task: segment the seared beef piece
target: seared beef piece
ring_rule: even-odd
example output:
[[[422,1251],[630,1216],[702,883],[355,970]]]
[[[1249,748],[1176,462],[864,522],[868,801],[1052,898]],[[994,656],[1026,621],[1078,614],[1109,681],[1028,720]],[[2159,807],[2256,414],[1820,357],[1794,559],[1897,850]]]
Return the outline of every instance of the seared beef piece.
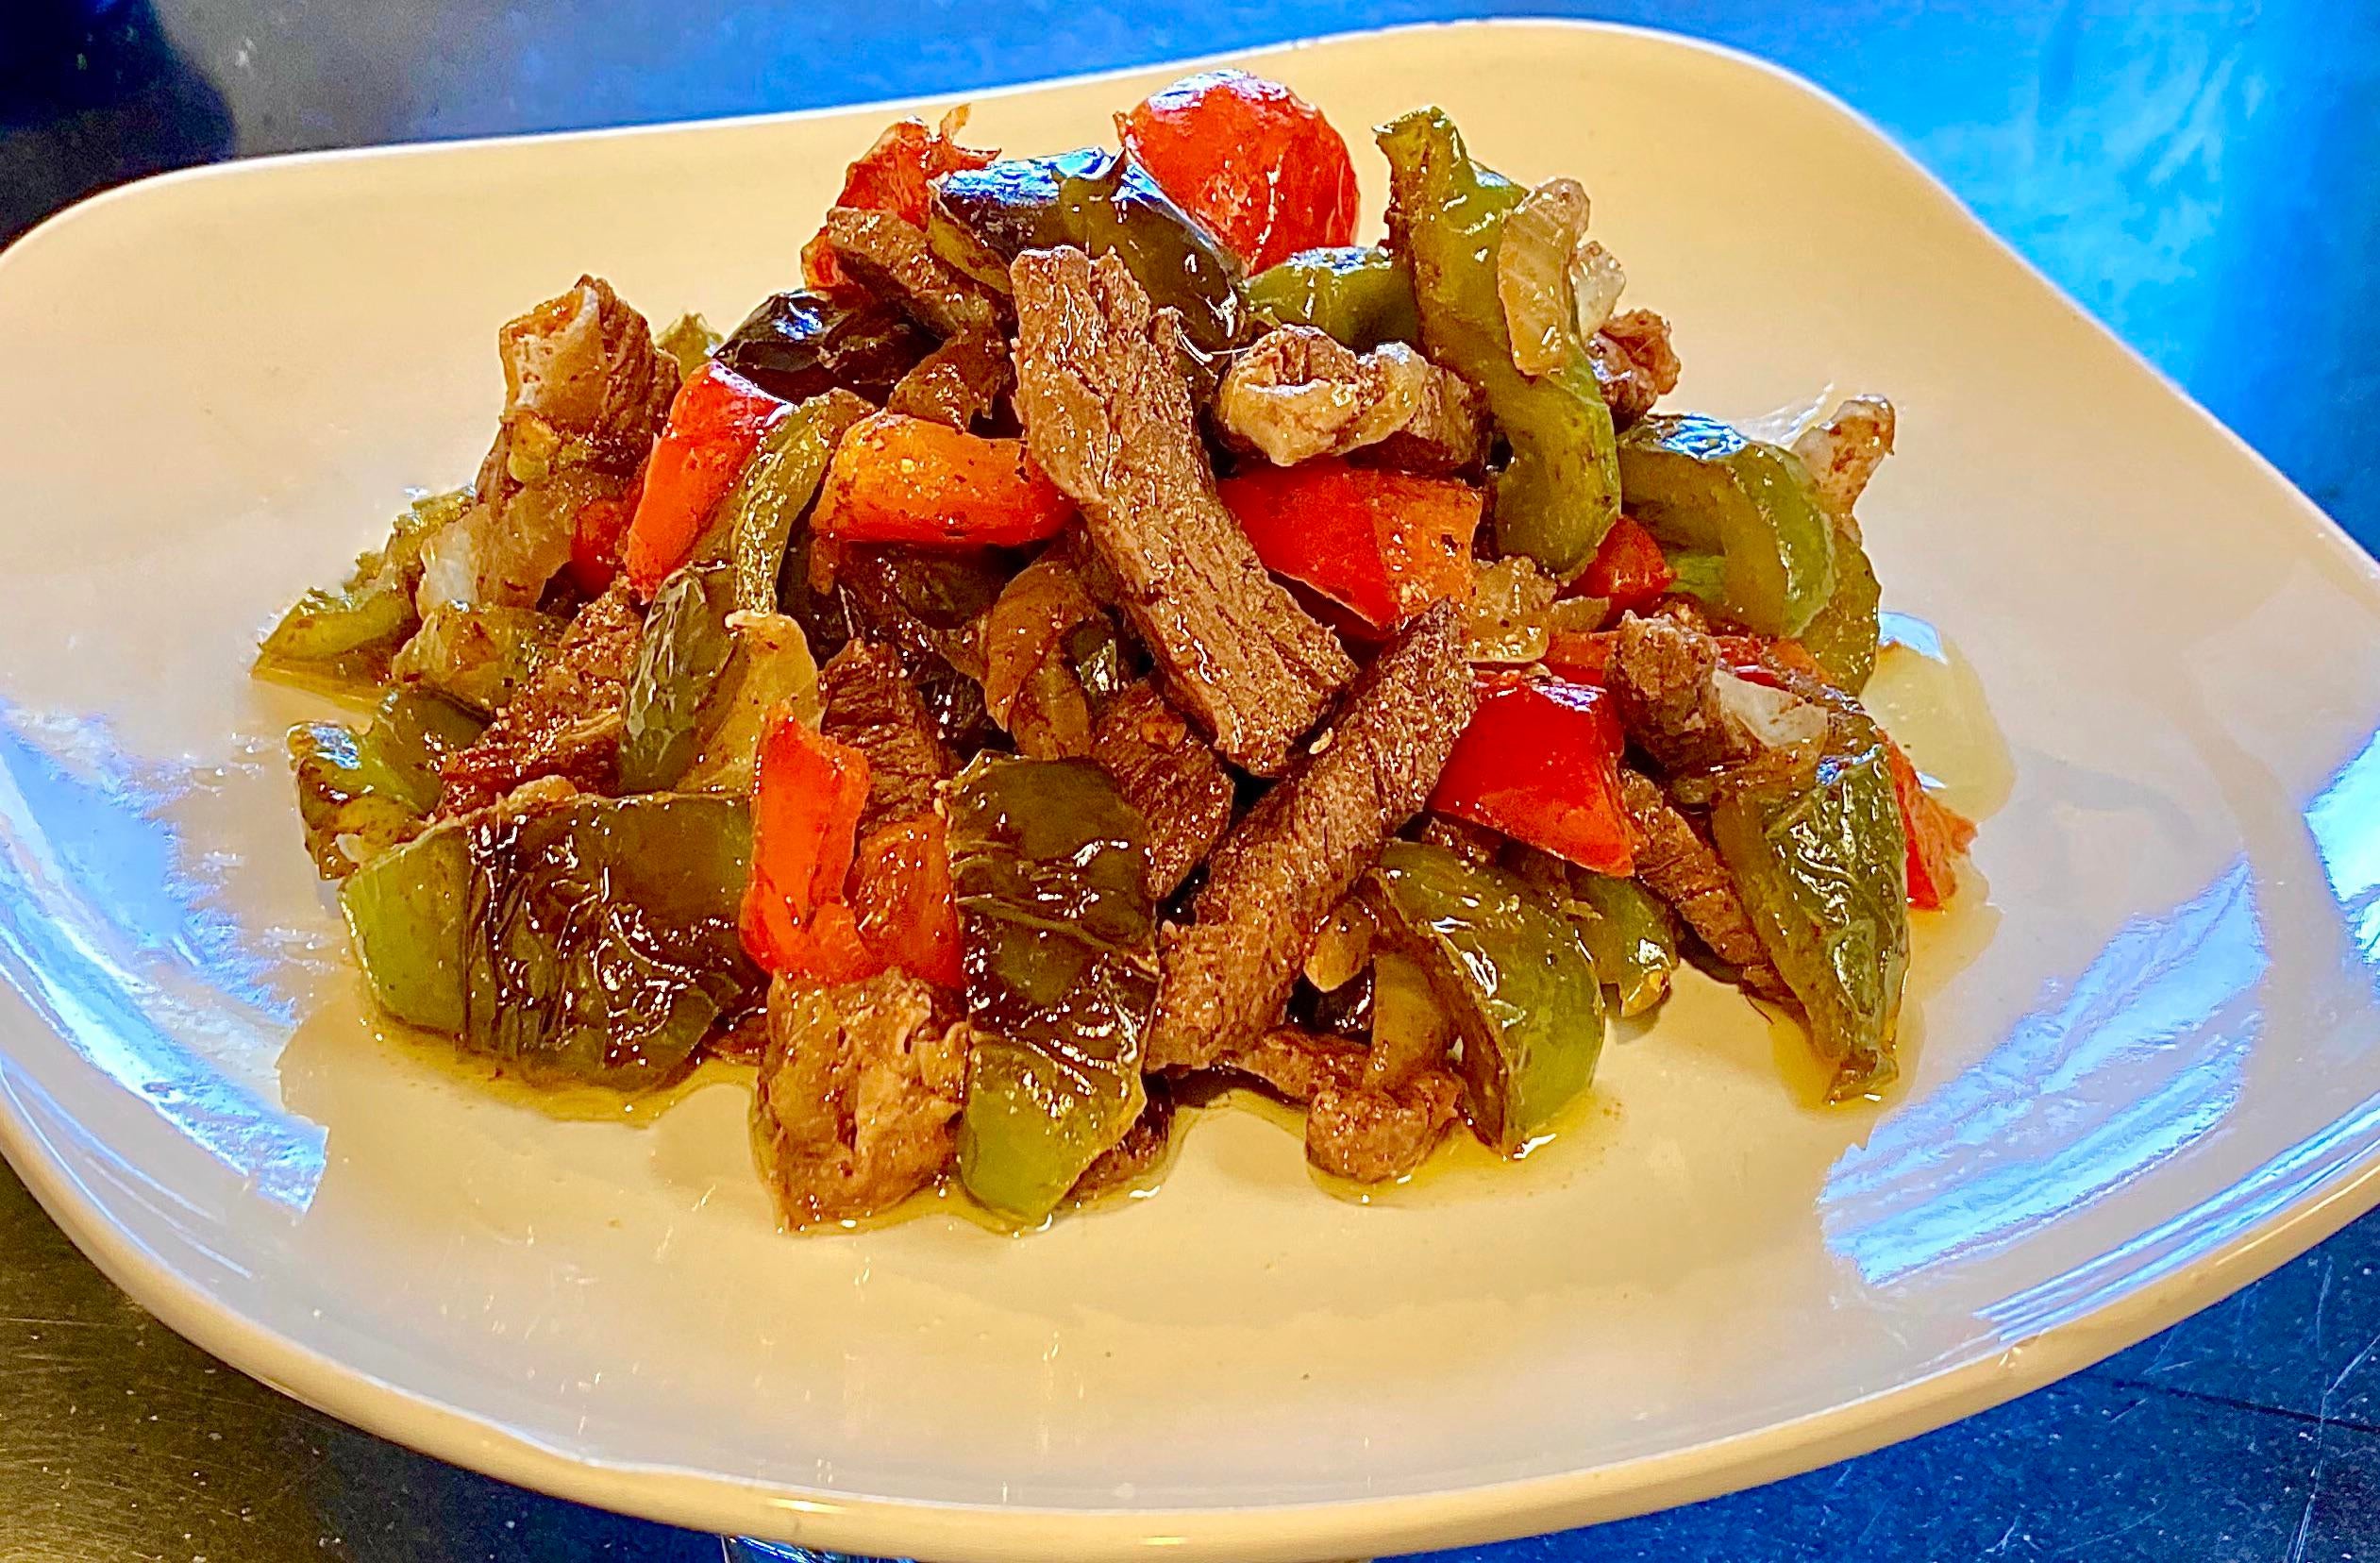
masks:
[[[1093,735],[1092,757],[1107,770],[1127,800],[1140,811],[1148,827],[1146,882],[1153,899],[1164,901],[1209,853],[1230,825],[1235,792],[1233,782],[1214,751],[1194,734],[1151,684],[1143,681],[1115,697],[1099,714]]]
[[[1669,340],[1669,326],[1664,317],[1649,310],[1634,310],[1613,316],[1588,343],[1589,361],[1617,427],[1626,428],[1651,412],[1658,398],[1675,388],[1682,367]]]
[[[1157,1012],[1148,1043],[1148,1068],[1202,1067],[1277,1021],[1318,928],[1374,861],[1383,844],[1422,808],[1474,706],[1473,689],[1456,607],[1442,601],[1417,616],[1360,677],[1342,710],[1287,779],[1269,792],[1213,852],[1210,878],[1196,899],[1194,924],[1165,931]]]
[[[1282,465],[1373,447],[1391,465],[1411,471],[1448,472],[1472,465],[1484,455],[1487,431],[1479,395],[1467,381],[1433,364],[1405,344],[1388,344],[1360,356],[1317,328],[1291,326],[1274,328],[1238,356],[1222,378],[1215,402],[1215,416],[1227,443]]]
[[[1862,395],[1848,398],[1824,421],[1802,431],[1791,448],[1806,466],[1820,499],[1840,518],[1850,519],[1856,502],[1884,459],[1893,451],[1897,420],[1891,402],[1881,396]]]
[[[1014,565],[980,550],[942,550],[896,545],[829,547],[813,543],[804,562],[811,617],[815,620],[820,592],[830,593],[835,608],[820,630],[877,641],[895,649],[944,742],[966,755],[981,743],[987,723],[980,681],[986,669],[979,635],[982,616],[997,598]]]
[[[992,332],[969,332],[951,337],[918,363],[893,389],[886,405],[893,412],[942,423],[963,430],[992,414],[998,398],[1013,384],[1013,371],[1005,341]]]
[[[1163,1079],[1151,1078],[1145,1083],[1147,1101],[1143,1112],[1119,1141],[1098,1156],[1079,1177],[1068,1198],[1075,1201],[1086,1201],[1131,1184],[1154,1169],[1163,1160],[1168,1148],[1174,1118],[1174,1107],[1170,1088]]]
[[[560,777],[587,791],[615,792],[627,683],[642,628],[642,612],[624,577],[580,611],[553,650],[537,663],[520,691],[476,740],[444,761],[439,814],[447,817],[483,807],[532,778]]]
[[[599,278],[583,276],[573,289],[507,324],[499,332],[499,352],[507,374],[505,433],[572,445],[582,462],[617,477],[632,477],[642,466],[679,387],[678,362],[654,345],[647,322]],[[486,498],[490,473],[482,469],[482,498]]]
[[[759,1072],[754,1112],[764,1171],[786,1224],[801,1229],[884,1211],[932,1181],[951,1161],[964,1095],[969,1032],[947,995],[922,980],[893,971],[830,990],[779,978],[770,992],[767,1043]]]
[[[1420,831],[1420,840],[1448,849],[1473,865],[1492,864],[1497,860],[1504,839],[1498,832],[1467,820],[1433,814]]]
[[[1751,769],[1785,775],[1813,759],[1828,726],[1826,705],[1788,687],[1774,688],[1746,681],[1722,664],[1719,647],[1711,637],[1672,618],[1625,616],[1614,643],[1609,682],[1627,734],[1663,765],[1674,784],[1692,779],[1700,785],[1723,773],[1750,776]]]
[[[892,213],[839,207],[828,212],[819,238],[831,248],[843,270],[872,294],[899,305],[911,316],[941,337],[995,334],[1001,311],[996,295],[934,255],[923,229]]]
[[[894,650],[871,641],[854,638],[822,666],[818,679],[825,707],[822,729],[826,735],[861,750],[870,763],[870,788],[859,827],[863,833],[881,823],[930,809],[938,783],[956,774],[956,765]]]
[[[499,330],[498,346],[507,379],[507,397],[497,433],[476,479],[474,505],[423,542],[415,607],[424,617],[447,601],[478,606],[534,606],[568,558],[578,517],[588,506],[627,497],[679,384],[677,361],[655,347],[646,322],[599,279],[584,277],[569,291],[510,322]]]
[[[1621,798],[1628,815],[1635,878],[1671,907],[1718,959],[1737,967],[1744,986],[1771,997],[1787,999],[1789,992],[1770,966],[1728,869],[1686,816],[1671,803],[1655,782],[1631,767],[1621,768]]]
[[[1018,314],[1017,400],[1030,451],[1052,480],[1082,509],[1090,539],[1115,579],[1121,605],[1165,674],[1168,693],[1233,762],[1259,775],[1276,776],[1287,767],[1295,741],[1313,726],[1355,670],[1341,644],[1268,575],[1243,531],[1219,501],[1183,370],[1183,345],[1178,315],[1157,311],[1118,258],[1067,250],[1026,252],[1011,268]]]
[[[1366,1084],[1368,1048],[1288,1028],[1276,1028],[1226,1056],[1224,1064],[1265,1083],[1286,1099],[1308,1105],[1305,1132],[1308,1158],[1321,1169],[1358,1182],[1383,1182],[1408,1174],[1425,1159],[1455,1120],[1463,1090],[1459,1079],[1444,1067],[1424,1068],[1391,1086]]]

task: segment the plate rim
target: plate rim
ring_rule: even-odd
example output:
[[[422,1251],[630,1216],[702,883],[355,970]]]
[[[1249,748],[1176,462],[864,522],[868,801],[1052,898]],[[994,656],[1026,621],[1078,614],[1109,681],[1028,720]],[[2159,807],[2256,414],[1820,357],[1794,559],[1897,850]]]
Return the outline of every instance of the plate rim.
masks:
[[[1198,1508],[1078,1509],[859,1496],[654,1464],[594,1460],[342,1362],[225,1306],[103,1212],[42,1127],[77,1120],[9,1055],[0,1050],[0,1150],[45,1212],[111,1282],[199,1348],[317,1411],[416,1452],[559,1498],[690,1528],[848,1552],[1014,1563],[1166,1555],[1250,1563],[1303,1563],[1326,1555],[1389,1554],[1499,1540],[1628,1517],[1781,1479],[1932,1431],[2090,1367],[2277,1269],[2380,1203],[2380,1141],[2300,1188],[2281,1209],[2162,1276],[2006,1344],[2001,1353],[1765,1426],[1584,1470],[1388,1498]],[[1983,222],[1956,193],[1868,116],[1804,76],[1741,49],[1658,27],[1572,18],[1497,16],[1361,28],[1215,53],[972,89],[741,115],[276,154],[148,176],[70,203],[0,248],[0,287],[12,262],[104,209],[202,182],[270,176],[291,167],[654,136],[975,102],[1136,76],[1255,62],[1319,47],[1421,34],[1557,32],[1625,37],[1759,74],[1832,113],[1891,157],[1975,237],[2019,266],[2063,312],[2147,375],[2237,456],[2244,456],[2368,584],[2380,585],[2380,564],[2279,469]]]

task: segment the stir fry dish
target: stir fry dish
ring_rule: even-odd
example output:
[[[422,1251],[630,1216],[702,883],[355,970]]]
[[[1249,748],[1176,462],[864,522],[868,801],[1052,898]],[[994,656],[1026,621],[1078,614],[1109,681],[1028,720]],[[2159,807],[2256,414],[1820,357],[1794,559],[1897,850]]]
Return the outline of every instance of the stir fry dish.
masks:
[[[527,1084],[650,1090],[712,1056],[757,1064],[757,1157],[789,1227],[845,1225],[946,1188],[1020,1226],[1145,1177],[1165,1153],[1180,1101],[1233,1081],[1301,1107],[1310,1162],[1362,1184],[1404,1178],[1451,1133],[1516,1156],[1556,1131],[1590,1086],[1608,1021],[1660,1006],[1683,959],[1800,1016],[1842,1100],[1891,1082],[1912,912],[1944,904],[1970,835],[1860,703],[1879,646],[1879,596],[1854,505],[1895,437],[1890,405],[1856,395],[1784,446],[1661,403],[1681,374],[1664,317],[1619,304],[1626,279],[1573,179],[1524,188],[1476,160],[1444,112],[1413,111],[1376,131],[1391,193],[1383,237],[1359,244],[1355,162],[1329,121],[1278,82],[1220,71],[1181,80],[1117,117],[1117,145],[1014,158],[964,143],[964,113],[892,126],[851,167],[797,274],[722,341],[695,316],[658,333],[604,281],[586,277],[497,332],[506,392],[492,447],[469,486],[416,500],[340,587],[307,593],[263,638],[258,671],[342,697],[360,714],[290,733],[306,849],[337,893],[377,1006]]]

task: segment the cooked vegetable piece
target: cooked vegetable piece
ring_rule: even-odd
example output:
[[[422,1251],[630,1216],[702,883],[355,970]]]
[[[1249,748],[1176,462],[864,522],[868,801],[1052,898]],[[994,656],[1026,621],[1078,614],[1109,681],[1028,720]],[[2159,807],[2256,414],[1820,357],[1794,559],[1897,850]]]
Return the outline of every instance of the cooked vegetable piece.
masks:
[[[1605,1026],[1601,992],[1595,966],[1575,928],[1505,869],[1467,864],[1452,852],[1423,843],[1394,840],[1384,849],[1367,882],[1366,895],[1383,926],[1420,962],[1461,1034],[1467,1109],[1475,1132],[1502,1154],[1521,1152],[1550,1130],[1562,1111],[1587,1088],[1602,1044]]]
[[[1013,289],[1008,267],[1028,250],[1075,247],[1096,256],[1113,253],[1159,307],[1180,311],[1183,334],[1202,352],[1214,352],[1239,342],[1250,321],[1236,261],[1217,241],[1171,200],[1131,157],[1092,149],[1049,158],[998,162],[980,171],[955,174],[937,182],[928,227],[935,251],[964,273],[1004,293]]]
[[[387,695],[364,732],[333,723],[305,723],[290,731],[288,747],[297,785],[299,810],[309,849],[323,878],[341,878],[378,853],[417,834],[441,796],[440,768],[446,756],[470,744],[484,725],[465,710],[435,697],[397,689]]]
[[[1101,626],[1113,639],[1115,628],[1084,586],[1064,548],[1053,548],[1014,576],[983,619],[984,696],[989,716],[1013,737],[1020,753],[1035,759],[1076,758],[1090,754],[1093,739],[1094,701],[1066,649],[1070,638],[1077,630]]]
[[[1290,467],[1254,466],[1218,483],[1218,493],[1268,569],[1311,588],[1351,613],[1374,634],[1393,630],[1436,600],[1468,603],[1474,588],[1470,551],[1484,500],[1479,489],[1460,481],[1354,466],[1327,457]]]
[[[1798,641],[1836,686],[1854,695],[1863,689],[1873,671],[1879,647],[1881,587],[1855,525],[1839,516],[1834,519],[1833,546],[1835,580],[1832,594],[1798,634]]]
[[[922,227],[926,218],[930,184],[936,178],[953,172],[982,168],[997,158],[997,152],[963,146],[955,140],[966,122],[967,109],[962,106],[951,109],[935,126],[913,116],[889,126],[866,153],[847,166],[844,186],[833,206],[889,213]],[[805,277],[811,285],[830,294],[850,286],[850,280],[830,245],[815,239],[801,252]]]
[[[1612,613],[1647,610],[1671,588],[1677,577],[1652,535],[1625,513],[1617,519],[1573,590],[1582,595],[1602,599]]]
[[[942,547],[1020,546],[1046,540],[1064,528],[1075,508],[1032,462],[1022,440],[984,438],[930,420],[880,412],[851,427],[835,449],[812,524],[820,536],[848,543],[893,543]]]
[[[789,703],[771,710],[763,734],[752,802],[752,869],[742,904],[740,925],[745,948],[765,971],[830,983],[854,981],[880,969],[881,963],[860,938],[857,917],[845,899],[860,815],[868,793],[869,768],[864,754],[816,732]]]
[[[1313,249],[1288,257],[1250,278],[1246,287],[1250,306],[1276,324],[1317,328],[1351,349],[1364,352],[1392,341],[1417,345],[1422,339],[1411,272],[1401,257],[1376,245]]]
[[[1364,451],[1375,464],[1415,473],[1455,473],[1477,467],[1487,455],[1491,435],[1477,392],[1464,379],[1433,364],[1403,343],[1387,344],[1360,355],[1313,327],[1274,327],[1232,360],[1215,395],[1210,413],[1223,443],[1239,452],[1257,452],[1275,466],[1291,467],[1317,457]]]
[[[880,826],[858,841],[848,899],[858,919],[860,938],[884,965],[954,990],[963,985],[961,932],[953,894],[945,822],[940,815],[928,810]]]
[[[719,505],[712,529],[726,532],[727,555],[735,568],[735,607],[750,613],[773,613],[779,608],[778,583],[794,533],[818,490],[836,445],[847,429],[868,414],[868,406],[854,394],[838,390],[808,399],[768,431],[755,454]]]
[[[1618,765],[1625,744],[1613,702],[1604,688],[1555,680],[1483,674],[1477,710],[1450,757],[1430,802],[1434,812],[1481,824],[1586,868],[1624,877],[1633,867],[1625,812],[1618,792]]]
[[[592,499],[580,506],[575,513],[568,567],[571,582],[589,597],[601,595],[618,575],[625,540],[643,489],[641,472],[633,484],[618,495]]]
[[[1048,1216],[1097,1157],[1123,1137],[1143,1110],[1142,1044],[1156,993],[1153,907],[1145,885],[1144,824],[1099,767],[1086,761],[1029,761],[985,756],[962,774],[951,794],[949,841],[952,879],[965,933],[964,963],[968,1008],[977,1030],[959,1144],[959,1172],[966,1190],[987,1206],[1020,1221]]]
[[[689,558],[705,530],[713,508],[736,481],[770,429],[792,412],[790,406],[713,359],[687,379],[672,407],[668,422],[646,467],[643,490],[627,538],[623,566],[638,595],[649,598],[668,575]]]
[[[847,307],[815,294],[796,292],[776,294],[762,303],[717,348],[712,359],[769,394],[790,403],[800,403],[836,389],[847,390],[872,402],[882,402],[901,378],[933,348],[933,337],[893,304],[878,302]]]
[[[1233,69],[1192,75],[1152,94],[1117,120],[1122,144],[1171,198],[1226,245],[1248,270],[1261,270],[1304,249],[1351,243],[1360,197],[1347,144],[1319,111],[1281,83]]]
[[[894,649],[943,741],[964,755],[982,743],[988,725],[980,680],[986,670],[978,632],[981,616],[997,598],[1013,566],[1010,557],[983,549],[929,548],[897,545],[841,546],[834,579],[843,620],[852,633],[881,642]]]
[[[429,536],[471,508],[469,490],[419,496],[395,521],[384,546],[360,558],[344,584],[336,590],[310,590],[290,608],[260,643],[255,672],[344,698],[375,697],[389,679],[389,664],[419,622],[413,599],[421,571],[420,551]]]
[[[1507,217],[1497,245],[1497,288],[1516,367],[1531,377],[1547,375],[1574,361],[1584,351],[1578,318],[1580,304],[1571,282],[1576,254],[1584,245],[1590,204],[1585,189],[1575,180],[1558,176],[1529,190]]]
[[[642,614],[624,580],[580,610],[552,649],[538,659],[526,681],[477,740],[446,761],[441,813],[461,814],[492,803],[528,780],[561,776],[581,789],[609,793],[616,791],[625,687],[640,638]]]
[[[724,799],[662,796],[617,800],[578,798],[510,807],[442,825],[359,870],[343,889],[342,902],[375,998],[397,1018],[455,1034],[463,1050],[491,1057],[535,1082],[573,1081],[635,1090],[665,1082],[691,1057],[716,1017],[737,1006],[757,983],[736,943],[734,911],[749,863],[750,832],[743,805]]]
[[[514,698],[541,660],[554,648],[569,627],[561,618],[531,609],[444,603],[432,608],[390,664],[394,682],[444,697],[487,716],[500,710]]]
[[[1906,835],[1885,743],[1871,729],[1835,736],[1809,785],[1743,787],[1723,793],[1711,812],[1711,836],[1733,876],[1764,950],[1806,1014],[1813,1044],[1837,1070],[1829,1094],[1838,1101],[1869,1093],[1890,1083],[1898,1070],[1893,1050],[1908,955]]]
[[[624,789],[749,792],[767,714],[788,701],[799,718],[814,726],[820,711],[816,668],[796,623],[779,614],[746,613],[735,605],[745,577],[733,564],[716,563],[682,568],[664,582],[645,621],[627,684],[618,774]]]
[[[655,337],[654,347],[677,361],[682,378],[693,375],[723,340],[700,313],[691,312],[681,315]]]
[[[1670,552],[1678,590],[1696,596],[1727,618],[1761,635],[1798,636],[1835,589],[1833,529],[1798,460],[1781,447],[1747,439],[1729,426],[1700,414],[1651,415],[1631,429],[1620,444],[1620,476],[1630,513]]]
[[[1668,907],[1636,879],[1613,877],[1572,866],[1567,876],[1570,912],[1603,983],[1614,991],[1620,1017],[1632,1017],[1650,1010],[1666,996],[1679,959],[1675,921]]]
[[[1906,882],[1909,905],[1918,910],[1940,910],[1957,891],[1957,865],[1976,832],[1972,823],[1935,798],[1912,762],[1888,736],[1885,740],[1896,797],[1907,833]]]
[[[1436,109],[1405,114],[1380,131],[1380,143],[1390,163],[1392,198],[1388,220],[1392,245],[1411,265],[1424,346],[1433,360],[1479,385],[1513,453],[1493,485],[1493,511],[1498,541],[1504,551],[1529,554],[1565,582],[1585,566],[1618,511],[1620,491],[1612,415],[1583,354],[1541,377],[1525,377],[1515,364],[1497,286],[1497,252],[1503,224],[1525,193],[1518,186],[1470,160],[1451,122]]]

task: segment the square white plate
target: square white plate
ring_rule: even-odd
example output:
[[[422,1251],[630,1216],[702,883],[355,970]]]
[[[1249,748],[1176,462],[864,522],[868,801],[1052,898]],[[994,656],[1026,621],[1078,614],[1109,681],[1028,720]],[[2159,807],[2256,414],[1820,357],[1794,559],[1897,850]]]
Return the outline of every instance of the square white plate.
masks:
[[[2271,469],[2065,301],[1871,128],[1812,88],[1742,58],[1646,32],[1538,24],[1394,31],[1258,57],[1353,133],[1376,220],[1382,171],[1359,131],[1414,104],[1445,104],[1482,158],[1523,178],[1578,175],[1639,300],[1671,315],[1688,371],[1676,403],[1735,416],[1869,387],[1901,404],[1904,443],[1863,507],[1890,605],[1943,625],[1969,653],[2015,759],[2013,790],[1977,848],[1989,896],[1921,936],[1914,1065],[1883,1111],[1809,1109],[1755,1013],[1704,983],[1608,1050],[1593,1123],[1535,1163],[1361,1209],[1316,1191],[1292,1136],[1246,1113],[1200,1120],[1161,1196],[1012,1241],[942,1217],[830,1241],[779,1236],[748,1164],[743,1085],[711,1084],[652,1122],[561,1122],[484,1093],[370,1035],[330,907],[299,849],[277,733],[315,707],[243,676],[257,628],[377,538],[406,487],[467,479],[500,400],[495,325],[591,270],[657,318],[695,306],[723,323],[783,284],[841,170],[896,109],[243,164],[145,183],[71,211],[0,256],[0,1145],[54,1215],[111,1275],[183,1334],[305,1401],[436,1454],[571,1497],[679,1521],[854,1550],[968,1559],[1299,1558],[1451,1543],[1611,1517],[1779,1475],[1926,1428],[2094,1360],[2266,1270],[2372,1204],[2380,1126],[2380,593],[2371,563]],[[1169,70],[987,95],[971,139],[1027,153],[1081,144]],[[1919,761],[1986,792],[1944,739]]]

